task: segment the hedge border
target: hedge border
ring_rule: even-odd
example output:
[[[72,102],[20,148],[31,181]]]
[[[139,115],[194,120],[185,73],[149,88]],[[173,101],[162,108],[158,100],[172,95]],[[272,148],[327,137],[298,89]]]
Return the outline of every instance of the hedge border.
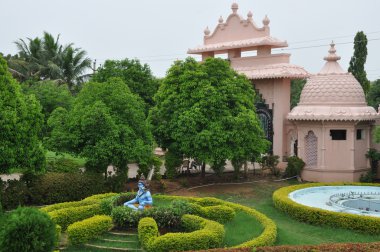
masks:
[[[269,246],[274,244],[277,238],[277,227],[274,221],[265,215],[258,211],[252,208],[247,207],[239,204],[229,202],[215,198],[211,197],[206,197],[202,198],[179,196],[159,195],[155,195],[156,198],[169,199],[169,200],[180,199],[189,200],[187,201],[198,203],[205,206],[220,205],[225,205],[230,207],[235,210],[242,211],[255,218],[260,222],[264,229],[262,233],[258,236],[254,237],[250,240],[241,244],[234,246],[234,248],[243,248],[247,247],[250,248],[262,246]]]
[[[75,245],[84,243],[111,229],[113,226],[112,219],[110,216],[102,215],[96,215],[94,216],[74,223],[69,225],[67,229],[67,233],[70,243]]]
[[[190,232],[184,233],[167,233],[161,236],[158,236],[158,232],[157,225],[154,219],[150,218],[144,218],[139,222],[138,231],[139,237],[143,246],[147,251],[158,252],[170,251],[179,249],[179,251],[193,249],[204,249],[215,248],[221,246],[224,238],[225,233],[223,225],[215,221],[210,220],[194,215],[186,214],[182,216],[182,225]]]
[[[297,203],[289,198],[288,195],[292,192],[302,189],[307,188],[323,186],[342,186],[346,185],[357,186],[374,186],[379,187],[379,184],[367,183],[310,183],[308,184],[295,185],[281,188],[275,191],[272,198],[275,207],[292,217],[300,221],[318,225],[326,225],[359,231],[367,233],[376,234],[380,234],[380,218],[376,217],[364,216],[353,214],[329,211],[318,208],[307,206]]]

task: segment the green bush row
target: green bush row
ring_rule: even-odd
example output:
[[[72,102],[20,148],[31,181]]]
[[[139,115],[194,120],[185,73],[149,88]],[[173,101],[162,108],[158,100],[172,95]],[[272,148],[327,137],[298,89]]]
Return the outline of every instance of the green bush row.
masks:
[[[309,184],[305,184],[285,187],[281,188],[274,192],[273,196],[273,200],[275,207],[292,217],[303,222],[318,225],[327,225],[360,231],[373,234],[377,234],[380,233],[380,219],[376,217],[364,216],[352,214],[330,211],[298,204],[288,197],[289,193],[300,189],[319,186],[330,186],[351,185],[364,186],[362,185],[371,186],[380,186],[376,184],[362,183],[311,183]]]
[[[149,217],[144,217],[139,221],[138,226],[138,238],[141,244],[145,247],[151,247],[151,244],[154,239],[159,236],[158,227],[156,222],[153,218]]]
[[[254,209],[248,207],[233,203],[224,201],[219,199],[209,197],[203,198],[187,197],[177,196],[157,195],[156,198],[169,199],[173,200],[178,199],[188,200],[188,201],[199,204],[204,206],[208,206],[223,205],[230,207],[236,211],[242,211],[246,213],[256,219],[260,222],[264,229],[260,236],[256,237],[252,237],[252,239],[239,245],[235,246],[236,248],[240,248],[248,247],[250,248],[262,246],[269,246],[274,244],[277,238],[277,229],[276,225],[273,220],[272,220],[265,215]]]
[[[87,218],[89,218],[95,215],[102,214],[101,208],[100,208],[99,204],[91,204],[93,205],[88,205],[77,207],[71,207],[60,209],[54,211],[48,212],[48,213],[52,219],[56,224],[60,225],[63,231],[66,230],[69,225],[75,222],[83,220]]]
[[[205,207],[201,207],[200,205],[192,203],[191,205],[193,208],[193,214],[212,220],[216,221],[220,223],[225,223],[231,220],[235,217],[235,210],[230,207],[223,205],[218,205]]]
[[[111,229],[113,225],[112,222],[112,218],[108,216],[104,215],[96,215],[94,216],[74,223],[69,225],[67,229],[68,238],[71,244],[82,244]]]
[[[147,251],[161,252],[168,251],[182,251],[194,249],[195,250],[213,248],[218,247],[222,245],[225,233],[223,225],[222,225],[217,222],[205,219],[201,217],[193,215],[186,215],[188,214],[182,216],[182,224],[184,229],[190,231],[190,233],[170,233],[160,236],[156,233],[156,226],[153,219],[144,220],[143,225],[139,226],[138,230],[142,245]]]

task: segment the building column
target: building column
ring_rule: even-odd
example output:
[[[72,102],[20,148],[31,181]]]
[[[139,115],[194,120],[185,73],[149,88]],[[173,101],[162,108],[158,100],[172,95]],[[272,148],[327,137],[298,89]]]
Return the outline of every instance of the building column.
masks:
[[[326,142],[325,135],[326,137],[325,129],[325,125],[323,120],[322,122],[322,129],[321,146],[322,144],[321,149],[321,164],[320,168],[323,169],[327,168],[326,167],[326,162],[325,157],[326,147],[325,140]]]

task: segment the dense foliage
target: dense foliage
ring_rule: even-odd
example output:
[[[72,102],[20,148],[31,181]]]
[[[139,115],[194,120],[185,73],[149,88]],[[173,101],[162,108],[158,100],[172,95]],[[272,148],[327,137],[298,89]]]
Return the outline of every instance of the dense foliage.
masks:
[[[142,65],[139,60],[135,59],[125,59],[123,60],[107,60],[102,67],[98,68],[96,74],[92,77],[92,81],[99,82],[107,82],[110,78],[117,77],[121,78],[130,89],[134,93],[140,96],[149,107],[153,106],[153,95],[157,92],[159,85],[159,80],[154,77],[148,65],[146,64]]]
[[[10,57],[8,61],[12,74],[22,81],[29,80],[55,80],[60,83],[67,83],[70,89],[74,91],[74,86],[82,81],[82,78],[86,71],[90,66],[91,60],[85,56],[87,53],[79,48],[74,48],[72,43],[64,46],[60,44],[58,35],[56,39],[49,33],[45,32],[42,38],[37,37],[33,39],[29,38],[27,39],[28,41],[21,39],[15,42],[18,49],[18,53],[17,57]]]
[[[50,150],[68,152],[86,158],[86,169],[105,173],[108,165],[113,164],[117,169],[118,174],[126,174],[128,168],[127,163],[133,161],[142,164],[146,164],[152,161],[152,138],[150,128],[145,119],[143,104],[140,98],[131,92],[121,79],[116,78],[104,83],[90,82],[85,85],[78,95],[70,112],[63,108],[59,108],[54,111],[48,121],[48,125],[52,128],[51,136],[47,141]]]
[[[288,163],[285,171],[284,176],[287,177],[299,176],[301,172],[305,165],[305,162],[300,158],[296,156],[292,156],[287,159]]]
[[[366,62],[367,54],[367,45],[368,41],[366,36],[363,31],[359,31],[356,35],[354,39],[354,53],[350,60],[349,65],[348,72],[351,72],[361,85],[365,94],[367,95],[370,87],[370,82],[368,81],[366,72],[364,67]]]
[[[19,208],[7,216],[2,224],[0,231],[0,252],[43,252],[52,251],[54,247],[56,236],[55,225],[48,215],[34,208]]]
[[[211,58],[202,63],[196,62],[193,58],[189,58],[184,61],[176,61],[173,66],[169,69],[166,77],[163,81],[155,97],[156,105],[152,109],[150,115],[151,122],[154,126],[153,131],[159,146],[182,153],[189,157],[193,157],[200,161],[209,163],[216,172],[221,173],[224,167],[226,159],[243,161],[251,159],[266,151],[267,142],[264,138],[263,132],[255,112],[254,102],[255,94],[252,85],[246,77],[238,74],[230,68],[228,62],[221,59]]]
[[[377,110],[380,103],[380,79],[377,79],[371,83],[369,91],[367,97],[368,105],[372,106],[373,107]]]
[[[8,70],[7,64],[4,59],[0,57],[0,146],[0,173],[6,173],[12,168],[22,168],[36,171],[43,170],[45,165],[45,155],[41,146],[41,142],[39,138],[43,123],[43,115],[41,112],[41,106],[34,96],[23,95],[20,89],[20,85],[12,77]]]
[[[300,79],[302,80],[292,80],[291,83],[291,94],[290,101],[291,109],[295,107],[299,103],[301,94],[303,88],[306,83],[306,80],[304,79]]]

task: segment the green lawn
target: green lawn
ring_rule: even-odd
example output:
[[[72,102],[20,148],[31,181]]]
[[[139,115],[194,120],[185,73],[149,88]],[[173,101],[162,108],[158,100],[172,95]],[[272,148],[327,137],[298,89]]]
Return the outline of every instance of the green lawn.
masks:
[[[278,228],[278,237],[276,245],[289,245],[312,244],[343,242],[369,242],[380,241],[380,235],[371,235],[343,229],[334,228],[327,226],[316,226],[300,222],[289,217],[274,207],[272,200],[272,193],[278,188],[296,183],[293,181],[291,182],[268,182],[249,184],[239,187],[244,187],[244,193],[240,193],[236,191],[220,193],[214,191],[213,193],[201,192],[199,196],[212,196],[251,207],[252,207],[265,214],[275,222]],[[220,191],[224,191],[221,187]]]

